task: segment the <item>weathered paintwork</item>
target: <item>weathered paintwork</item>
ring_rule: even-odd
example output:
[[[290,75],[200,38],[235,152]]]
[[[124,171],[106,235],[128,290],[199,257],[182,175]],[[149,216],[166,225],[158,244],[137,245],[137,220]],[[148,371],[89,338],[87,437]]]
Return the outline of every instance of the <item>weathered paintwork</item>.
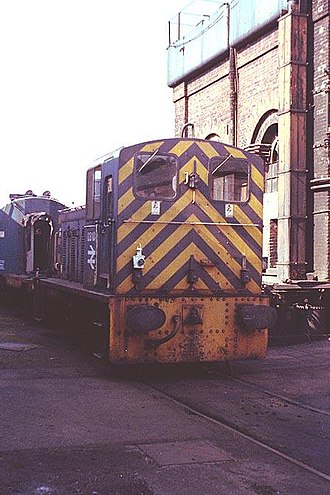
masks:
[[[132,362],[163,362],[167,363],[221,361],[226,360],[252,358],[262,358],[266,357],[268,334],[267,329],[251,332],[244,331],[236,320],[236,307],[241,304],[268,305],[268,297],[207,297],[111,297],[109,302],[110,322],[109,359],[115,363]],[[163,327],[152,332],[146,333],[129,330],[126,326],[126,315],[130,307],[141,304],[154,305],[162,309],[166,314],[166,321]],[[156,340],[165,338],[176,331],[174,337],[158,346]],[[194,309],[198,310],[200,318],[195,323],[191,318],[191,314]]]
[[[139,292],[149,292],[166,291],[173,294],[182,292],[190,288],[187,276],[188,270],[194,270],[198,279],[194,284],[194,289],[207,294],[242,291],[254,294],[261,293],[262,206],[263,186],[263,163],[261,159],[243,151],[221,143],[199,140],[178,139],[146,143],[142,145],[124,149],[121,154],[119,166],[117,238],[116,292],[120,294],[130,293],[134,290],[131,265],[137,246],[141,244],[146,261],[139,285]],[[141,151],[152,153],[169,153],[178,159],[178,195],[172,200],[160,201],[160,214],[156,216],[152,214],[152,200],[140,200],[134,194],[133,179],[134,155]],[[209,189],[209,166],[211,158],[226,154],[239,159],[248,159],[250,168],[250,192],[248,200],[242,204],[211,200]],[[186,174],[198,174],[198,184],[196,189],[190,189],[185,183]],[[243,283],[241,277],[241,272],[244,267],[249,271],[250,281]],[[225,212],[229,205],[232,209],[230,216]],[[188,265],[193,255],[193,267]]]
[[[93,352],[107,356],[112,363],[170,363],[230,360],[265,357],[267,349],[267,331],[263,311],[247,311],[243,319],[239,308],[243,305],[261,307],[269,306],[269,298],[263,295],[261,287],[262,255],[262,211],[264,176],[263,161],[257,156],[223,143],[197,139],[175,138],[142,143],[128,147],[87,171],[87,208],[62,211],[60,218],[60,229],[55,247],[56,268],[61,279],[37,278],[29,295],[38,319],[49,318],[70,328],[74,327],[83,341],[85,333],[91,336]]]

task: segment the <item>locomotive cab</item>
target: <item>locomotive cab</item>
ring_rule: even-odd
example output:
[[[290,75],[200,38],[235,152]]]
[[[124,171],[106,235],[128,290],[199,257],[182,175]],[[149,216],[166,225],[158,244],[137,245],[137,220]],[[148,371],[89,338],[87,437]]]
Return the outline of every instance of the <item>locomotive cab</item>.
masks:
[[[42,196],[37,196],[31,191],[26,191],[28,193],[11,195],[11,203],[5,206],[1,211],[2,236],[1,249],[3,256],[3,271],[7,273],[24,274],[51,274],[54,270],[54,239],[55,233],[58,229],[58,221],[59,211],[66,206],[56,200],[51,198],[49,191],[45,191]]]
[[[234,357],[264,357],[267,345],[267,328],[273,316],[268,306],[268,298],[261,294],[263,163],[261,159],[228,145],[195,139],[167,139],[124,148],[117,154],[111,156],[87,171],[87,189],[85,239],[84,287],[108,293],[110,313],[109,356],[113,362],[218,360]]]

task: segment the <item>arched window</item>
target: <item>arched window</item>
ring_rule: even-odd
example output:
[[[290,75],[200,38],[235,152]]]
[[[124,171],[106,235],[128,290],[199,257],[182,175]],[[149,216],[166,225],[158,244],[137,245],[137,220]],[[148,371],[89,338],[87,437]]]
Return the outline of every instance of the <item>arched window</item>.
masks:
[[[265,166],[265,192],[269,194],[264,204],[263,216],[264,222],[264,231],[263,254],[265,263],[264,267],[264,271],[271,269],[276,269],[278,258],[278,197],[276,193],[278,190],[278,173],[279,153],[278,130],[278,114],[277,110],[273,109],[264,114],[256,126],[252,136],[251,144],[247,149],[263,157]]]
[[[279,159],[278,152],[278,117],[277,110],[271,110],[266,113],[263,116],[259,121],[253,133],[251,145],[247,148],[257,153],[264,158],[265,168],[265,192],[274,192],[278,190],[278,163]]]
[[[270,149],[269,163],[267,165],[266,173],[266,177],[265,192],[274,192],[278,190],[278,138],[279,137],[275,136],[271,144]]]

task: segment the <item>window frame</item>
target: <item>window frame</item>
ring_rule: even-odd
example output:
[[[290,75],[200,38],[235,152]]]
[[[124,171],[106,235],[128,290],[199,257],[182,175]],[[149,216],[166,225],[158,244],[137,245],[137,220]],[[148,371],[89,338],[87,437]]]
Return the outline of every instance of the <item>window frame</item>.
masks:
[[[86,220],[90,221],[100,219],[101,213],[101,209],[102,193],[101,189],[102,179],[102,172],[101,165],[91,168],[87,172],[86,209]],[[98,182],[99,194],[96,194],[96,184]],[[100,179],[96,179],[97,172],[100,176]],[[98,201],[95,199],[98,198]]]
[[[209,194],[212,201],[220,202],[225,203],[242,204],[246,204],[249,202],[251,194],[251,165],[247,158],[243,158],[235,157],[229,154],[224,157],[220,155],[213,157],[209,160],[208,168],[209,176],[208,184]],[[242,162],[246,165],[247,173],[247,190],[246,199],[243,200],[231,199],[228,198],[218,199],[214,197],[214,182],[213,169],[217,168],[221,169],[230,156],[233,160],[238,160]],[[223,159],[222,163],[217,165],[217,167],[213,167],[213,163],[219,161],[219,159]],[[229,172],[219,176],[217,178],[223,177],[231,175]],[[235,169],[233,172],[235,176]]]
[[[133,192],[136,199],[147,201],[173,201],[177,198],[178,194],[179,182],[179,174],[178,159],[177,155],[171,153],[167,153],[143,151],[139,150],[134,156],[133,173]],[[138,183],[138,173],[139,175],[138,167],[139,163],[138,160],[141,155],[144,155],[152,157],[154,155],[155,157],[166,158],[167,163],[168,163],[167,159],[172,157],[175,161],[175,173],[172,178],[172,182],[175,177],[176,181],[176,186],[174,191],[174,195],[171,197],[163,195],[156,195],[155,197],[151,197],[152,192],[150,195],[142,196],[137,189]]]

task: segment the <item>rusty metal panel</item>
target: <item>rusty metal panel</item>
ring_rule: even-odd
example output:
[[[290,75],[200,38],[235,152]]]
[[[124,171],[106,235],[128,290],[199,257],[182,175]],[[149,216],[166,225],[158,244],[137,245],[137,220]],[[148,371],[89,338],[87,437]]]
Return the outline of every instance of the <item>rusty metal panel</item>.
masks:
[[[223,361],[234,359],[257,358],[264,358],[267,350],[268,333],[267,329],[250,332],[243,329],[237,320],[237,306],[242,304],[261,305],[269,305],[268,297],[236,297],[232,296],[219,298],[207,297],[186,297],[166,298],[149,297],[145,298],[133,297],[110,297],[110,339],[109,358],[111,362],[118,363],[151,362],[166,363]],[[166,315],[166,322],[162,327],[154,331],[145,333],[127,328],[126,315],[132,305],[143,304],[153,305],[162,309]]]

